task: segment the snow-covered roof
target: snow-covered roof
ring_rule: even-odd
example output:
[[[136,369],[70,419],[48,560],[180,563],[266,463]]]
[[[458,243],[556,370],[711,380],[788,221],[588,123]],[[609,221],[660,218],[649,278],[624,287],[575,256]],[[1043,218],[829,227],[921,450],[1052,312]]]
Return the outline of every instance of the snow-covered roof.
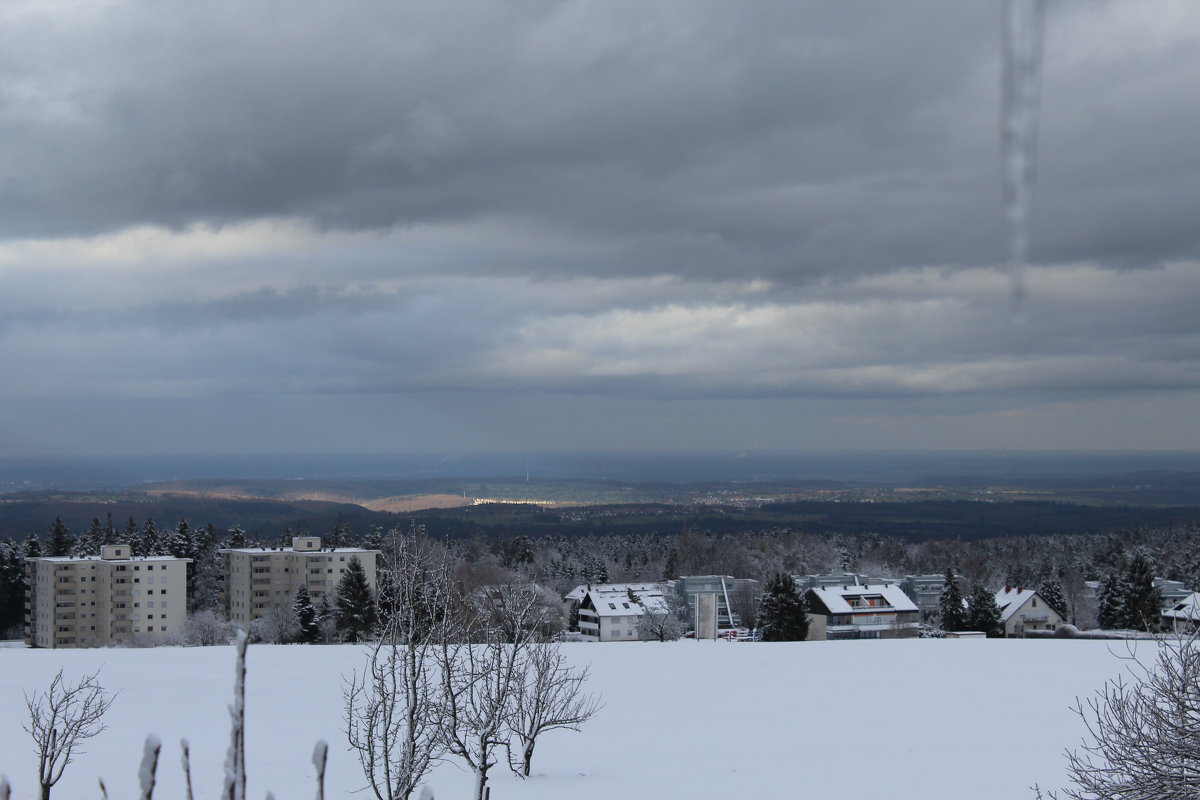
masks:
[[[601,617],[610,617],[635,615],[639,616],[648,611],[655,613],[665,613],[669,608],[663,590],[663,585],[658,583],[617,583],[615,584],[597,584],[585,589],[583,597],[590,597],[597,615]],[[641,604],[630,600],[630,593],[637,597]]]
[[[168,556],[134,556],[109,559],[104,559],[97,555],[76,557],[68,556],[47,556],[29,557],[25,560],[35,560],[59,563],[105,562],[117,564],[135,562],[135,563],[165,561],[191,561],[191,559]]]
[[[818,587],[807,590],[822,602],[831,614],[844,614],[869,613],[876,611],[917,612],[918,607],[895,582],[880,584],[848,584]]]
[[[565,600],[581,601],[586,594],[588,587],[585,585],[579,585],[574,589],[567,593],[564,597]]]
[[[1182,601],[1163,611],[1163,616],[1170,618],[1184,620],[1196,620],[1200,621],[1200,592],[1195,592]]]
[[[1032,598],[1036,595],[1036,590],[1007,586],[995,593],[995,601],[1001,612],[1001,622],[1005,623],[1022,607]]]
[[[329,548],[308,550],[304,549],[296,550],[289,547],[272,548],[268,547],[248,547],[244,548],[221,548],[219,552],[245,553],[258,555],[274,553],[281,553],[307,555],[311,554],[315,555],[381,553],[381,550],[350,547]]]

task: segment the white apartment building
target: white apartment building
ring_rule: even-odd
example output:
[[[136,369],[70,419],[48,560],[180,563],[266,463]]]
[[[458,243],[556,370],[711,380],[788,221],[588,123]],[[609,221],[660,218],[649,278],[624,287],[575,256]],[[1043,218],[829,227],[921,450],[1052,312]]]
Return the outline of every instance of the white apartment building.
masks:
[[[224,605],[230,622],[246,626],[275,608],[291,608],[300,585],[306,586],[315,606],[327,597],[332,605],[337,586],[351,560],[356,558],[361,563],[368,583],[374,591],[376,584],[377,560],[382,551],[357,548],[322,548],[320,537],[295,537],[290,548],[243,548],[223,549]]]
[[[186,566],[190,559],[165,556],[131,557],[130,544],[103,545],[99,557],[38,557],[26,559],[27,585],[26,595],[25,638],[27,646],[47,648],[101,647],[130,642],[135,639],[163,639],[181,632],[186,615],[187,595]]]

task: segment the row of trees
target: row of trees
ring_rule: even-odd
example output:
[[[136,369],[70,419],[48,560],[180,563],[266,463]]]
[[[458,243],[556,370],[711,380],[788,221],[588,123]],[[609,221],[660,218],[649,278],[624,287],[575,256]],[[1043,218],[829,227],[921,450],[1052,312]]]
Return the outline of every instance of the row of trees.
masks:
[[[580,583],[656,581],[685,574],[730,574],[767,581],[776,573],[802,574],[853,571],[896,576],[940,572],[952,564],[966,593],[982,585],[1057,586],[1070,621],[1095,625],[1096,609],[1087,607],[1084,581],[1102,581],[1108,588],[1104,625],[1111,627],[1141,627],[1140,620],[1150,618],[1149,602],[1132,597],[1132,587],[1144,585],[1128,577],[1136,553],[1142,555],[1154,576],[1181,580],[1193,587],[1200,586],[1200,549],[1195,547],[1200,528],[1182,526],[1165,529],[1140,529],[1113,533],[959,541],[905,541],[871,534],[810,535],[797,528],[783,527],[721,535],[686,529],[678,533],[533,538],[519,534],[502,538],[442,542],[454,564],[455,577],[468,589],[505,584],[536,584],[557,597]],[[217,552],[221,547],[273,545],[291,537],[292,529],[267,537],[235,527],[224,533],[185,520],[160,530],[152,518],[119,526],[112,520],[95,520],[76,538],[58,518],[41,536],[31,536],[23,544],[0,539],[0,634],[16,635],[22,619],[23,556],[96,551],[105,540],[130,538],[137,554],[165,553],[194,559],[189,574],[189,606],[191,611],[219,611],[219,563]],[[339,520],[325,535],[328,541],[382,548],[387,538],[379,528],[357,533]],[[758,611],[751,599],[732,598],[744,620]]]

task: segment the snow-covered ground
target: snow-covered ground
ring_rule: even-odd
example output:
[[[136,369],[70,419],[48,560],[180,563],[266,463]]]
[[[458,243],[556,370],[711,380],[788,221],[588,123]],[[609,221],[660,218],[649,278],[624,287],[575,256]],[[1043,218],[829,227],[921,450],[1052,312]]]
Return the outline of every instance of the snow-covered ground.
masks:
[[[1123,643],[1055,640],[909,640],[775,644],[710,642],[573,644],[563,646],[575,663],[592,665],[591,689],[603,695],[604,708],[580,733],[552,732],[538,746],[532,779],[521,781],[502,769],[494,769],[492,800],[611,800],[615,798],[838,798],[906,800],[971,797],[975,800],[1030,798],[1030,785],[1057,787],[1064,781],[1062,750],[1078,743],[1083,725],[1068,709],[1077,695],[1089,693],[1122,670]],[[98,796],[96,780],[102,776],[113,799],[136,797],[136,771],[146,733],[155,732],[165,741],[157,798],[182,797],[177,741],[190,739],[198,798],[217,798],[228,737],[228,707],[233,681],[234,648],[63,651],[0,649],[0,770],[14,783],[18,800],[36,797],[35,761],[23,728],[23,691],[42,690],[60,667],[73,677],[101,667],[101,682],[121,694],[105,719],[110,728],[87,746],[53,793],[62,800]],[[251,646],[249,653],[247,752],[251,798],[273,791],[280,800],[314,796],[310,753],[319,737],[330,742],[329,797],[343,797],[364,784],[341,732],[341,680],[363,661],[359,647]],[[469,797],[473,776],[448,763],[438,768],[431,781],[439,800]]]

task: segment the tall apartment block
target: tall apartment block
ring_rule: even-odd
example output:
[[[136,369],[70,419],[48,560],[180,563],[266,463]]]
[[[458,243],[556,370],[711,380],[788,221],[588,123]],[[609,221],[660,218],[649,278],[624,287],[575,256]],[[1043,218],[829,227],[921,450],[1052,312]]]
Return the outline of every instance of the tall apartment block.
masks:
[[[186,565],[191,559],[166,557],[132,557],[130,544],[103,545],[99,557],[38,557],[26,559],[27,587],[26,591],[25,642],[32,647],[55,648],[99,647],[125,643],[136,639],[162,639],[181,632],[186,615],[187,595]]]
[[[295,537],[290,548],[241,548],[223,549],[224,602],[229,621],[246,626],[276,608],[291,608],[296,593],[301,585],[306,586],[314,604],[319,605],[326,596],[332,605],[337,586],[351,560],[357,558],[363,567],[369,585],[374,589],[376,584],[377,559],[382,551],[357,548],[322,548],[320,537]]]

